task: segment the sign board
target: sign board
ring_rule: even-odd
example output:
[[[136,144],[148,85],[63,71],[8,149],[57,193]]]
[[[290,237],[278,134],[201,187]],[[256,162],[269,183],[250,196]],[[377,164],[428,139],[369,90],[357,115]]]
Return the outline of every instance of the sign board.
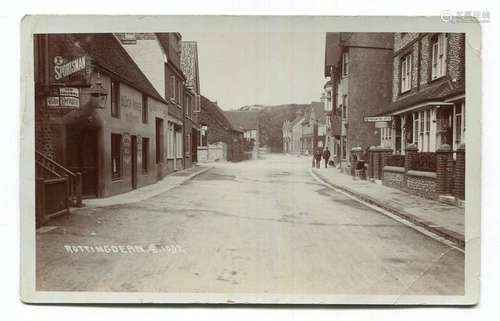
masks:
[[[47,106],[50,107],[59,107],[60,105],[59,97],[54,97],[51,96],[47,97]]]
[[[379,121],[381,122],[376,122],[375,124],[375,128],[391,128],[392,126],[391,127],[391,122],[385,121]]]
[[[90,79],[92,68],[91,57],[84,55],[73,57],[65,57],[57,55],[51,59],[50,78],[51,85],[57,85],[72,86],[85,87],[90,86]]]
[[[364,122],[385,122],[392,121],[392,116],[373,116],[369,117],[364,117]]]
[[[61,107],[79,108],[80,107],[79,102],[79,98],[72,97],[68,97],[62,96],[61,98],[60,96],[60,101]]]
[[[79,98],[79,90],[78,88],[70,87],[62,87],[60,88],[59,89],[59,95],[62,97],[70,97]]]

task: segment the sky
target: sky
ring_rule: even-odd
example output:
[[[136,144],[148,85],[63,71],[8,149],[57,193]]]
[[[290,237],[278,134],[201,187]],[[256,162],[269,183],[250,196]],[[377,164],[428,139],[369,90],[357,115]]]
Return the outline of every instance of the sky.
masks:
[[[201,94],[212,100],[217,100],[220,107],[225,110],[237,109],[242,106],[255,104],[270,105],[293,103],[309,103],[313,101],[319,101],[325,80],[323,73],[324,61],[325,33],[280,33],[276,32],[260,33],[239,32],[217,33],[182,33],[182,40],[198,42],[199,69]]]

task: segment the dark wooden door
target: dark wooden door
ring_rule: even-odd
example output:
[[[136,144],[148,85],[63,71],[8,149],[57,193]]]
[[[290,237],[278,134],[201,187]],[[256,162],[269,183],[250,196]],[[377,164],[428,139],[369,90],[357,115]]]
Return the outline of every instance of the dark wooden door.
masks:
[[[137,188],[137,136],[133,135],[131,137],[131,155],[132,161],[131,159],[132,172],[131,170],[132,177],[131,181],[132,183],[132,187],[133,189]]]
[[[97,197],[98,168],[97,165],[97,131],[88,129],[67,129],[66,150],[66,167],[73,172],[79,172],[82,176],[82,197]]]
[[[97,163],[97,130],[82,130],[80,139],[81,143],[80,148],[81,153],[80,155],[81,163],[82,185],[82,196],[91,197],[96,197],[97,195],[98,170]]]

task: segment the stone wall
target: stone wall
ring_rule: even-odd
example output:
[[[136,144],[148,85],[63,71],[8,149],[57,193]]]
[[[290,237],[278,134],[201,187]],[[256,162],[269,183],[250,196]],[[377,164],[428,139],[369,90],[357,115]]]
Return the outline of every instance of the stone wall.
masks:
[[[426,198],[435,199],[437,198],[436,181],[436,174],[431,172],[409,171],[406,174],[406,188],[412,193]]]
[[[399,167],[385,166],[384,169],[382,184],[387,186],[401,189],[405,187],[405,171],[404,167]]]

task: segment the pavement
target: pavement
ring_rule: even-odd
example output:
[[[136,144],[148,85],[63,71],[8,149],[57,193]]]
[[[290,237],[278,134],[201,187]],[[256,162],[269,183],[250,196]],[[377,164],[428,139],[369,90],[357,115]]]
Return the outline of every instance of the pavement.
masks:
[[[351,195],[361,200],[374,205],[395,215],[413,225],[420,227],[445,239],[461,249],[465,249],[465,229],[464,225],[465,219],[465,212],[463,208],[424,198],[396,189],[365,180],[355,179],[351,176],[340,172],[337,168],[329,167],[331,168],[311,169],[312,173],[324,182]]]
[[[132,203],[84,208],[53,220],[36,234],[36,288],[43,291],[108,291],[180,293],[220,293],[237,303],[232,294],[243,293],[305,295],[310,294],[365,295],[376,294],[393,295],[395,303],[406,295],[464,295],[464,252],[422,233],[346,195],[319,182],[310,175],[310,162],[301,158],[264,153],[259,160],[236,163],[216,163],[207,171],[155,196]]]
[[[83,201],[85,207],[92,208],[128,204],[142,201],[168,191],[201,174],[210,169],[210,166],[201,166],[197,165],[191,168],[175,172],[166,176],[156,183],[145,186],[126,193],[121,194],[105,198],[88,199]],[[77,209],[72,209],[72,211],[79,210]]]

